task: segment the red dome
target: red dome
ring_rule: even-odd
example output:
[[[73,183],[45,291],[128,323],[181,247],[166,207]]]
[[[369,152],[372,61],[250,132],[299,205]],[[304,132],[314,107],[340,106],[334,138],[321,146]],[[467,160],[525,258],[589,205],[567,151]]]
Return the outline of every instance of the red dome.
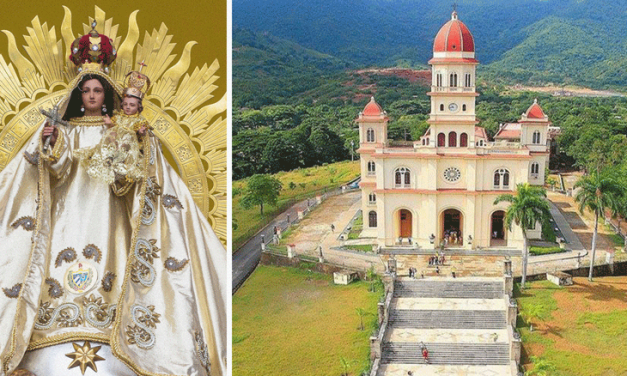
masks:
[[[434,41],[433,52],[474,52],[474,38],[465,24],[457,19],[457,13],[453,11],[452,19],[445,24],[439,31]]]
[[[374,100],[374,96],[373,98],[372,96],[370,102],[366,105],[363,111],[363,115],[370,116],[378,116],[382,114],[384,112],[380,105]]]

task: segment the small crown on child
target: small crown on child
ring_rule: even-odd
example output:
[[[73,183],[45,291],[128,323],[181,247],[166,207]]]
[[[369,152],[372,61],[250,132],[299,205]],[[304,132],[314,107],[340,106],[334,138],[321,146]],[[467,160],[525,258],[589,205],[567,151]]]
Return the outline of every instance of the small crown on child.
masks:
[[[75,65],[79,67],[79,72],[84,71],[92,71],[108,73],[109,69],[109,65],[113,63],[116,58],[116,50],[113,44],[113,40],[103,34],[99,34],[95,29],[97,24],[94,20],[91,25],[93,27],[89,33],[75,39],[71,46],[71,53],[69,58]]]
[[[140,71],[131,71],[126,75],[125,82],[124,95],[132,96],[137,98],[142,99],[150,87],[151,83],[149,78],[145,75],[141,73],[141,69],[147,65],[143,61],[139,64],[140,66]]]

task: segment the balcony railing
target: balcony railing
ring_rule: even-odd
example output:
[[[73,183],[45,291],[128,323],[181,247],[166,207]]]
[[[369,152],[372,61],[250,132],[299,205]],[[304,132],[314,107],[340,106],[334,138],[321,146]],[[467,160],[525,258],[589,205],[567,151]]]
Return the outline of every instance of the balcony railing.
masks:
[[[434,92],[472,92],[476,91],[474,86],[470,87],[456,86],[440,86],[432,85],[431,87],[431,91]]]

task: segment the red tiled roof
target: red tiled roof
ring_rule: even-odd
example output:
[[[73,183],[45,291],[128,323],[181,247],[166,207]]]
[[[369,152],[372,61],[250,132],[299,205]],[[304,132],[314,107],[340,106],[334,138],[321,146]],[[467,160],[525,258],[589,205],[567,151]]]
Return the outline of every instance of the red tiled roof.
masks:
[[[497,133],[494,137],[496,139],[520,139],[521,135],[521,127],[519,123],[504,123],[501,127]]]
[[[465,24],[457,19],[457,13],[453,11],[452,19],[445,24],[439,31],[434,41],[433,52],[474,52],[474,38]]]
[[[535,100],[534,102],[529,108],[527,111],[527,118],[536,119],[544,119],[545,115],[542,109],[539,104]]]
[[[484,128],[483,127],[475,126],[475,138],[479,138],[487,140],[488,139],[487,134]]]

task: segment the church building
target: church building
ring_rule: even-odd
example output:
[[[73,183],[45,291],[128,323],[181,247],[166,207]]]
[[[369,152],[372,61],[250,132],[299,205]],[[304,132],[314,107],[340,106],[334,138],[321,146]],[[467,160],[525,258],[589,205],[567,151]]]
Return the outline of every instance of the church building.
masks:
[[[439,247],[468,249],[481,248],[522,248],[522,230],[515,225],[510,233],[503,225],[504,212],[509,204],[505,202],[494,205],[495,198],[502,193],[514,193],[518,183],[543,185],[549,158],[549,119],[535,100],[517,123],[504,123],[491,141],[475,116],[477,91],[475,86],[476,66],[474,38],[465,24],[458,19],[457,13],[453,11],[451,19],[439,31],[433,44],[433,58],[428,62],[432,66],[431,105],[429,123],[430,127],[422,137],[411,145],[397,144],[387,139],[388,115],[373,97],[355,121],[359,124],[361,167],[362,211],[364,220],[362,236],[376,238],[379,246],[383,248],[405,247],[431,249]],[[532,238],[539,238],[542,229],[538,226],[527,234]]]

